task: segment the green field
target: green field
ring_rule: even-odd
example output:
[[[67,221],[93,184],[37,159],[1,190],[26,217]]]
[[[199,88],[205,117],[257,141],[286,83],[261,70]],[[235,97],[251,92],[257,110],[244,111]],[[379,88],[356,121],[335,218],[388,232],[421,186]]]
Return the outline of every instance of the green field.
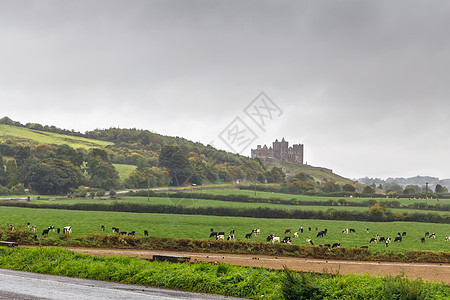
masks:
[[[0,207],[0,214],[1,226],[5,227],[12,223],[16,228],[26,228],[27,221],[38,227],[38,234],[42,233],[42,229],[52,226],[61,228],[65,226],[73,226],[73,236],[80,236],[92,233],[102,233],[99,226],[103,225],[108,229],[102,234],[111,234],[111,227],[119,227],[121,231],[136,231],[138,236],[142,236],[145,229],[153,236],[175,238],[208,239],[211,227],[217,231],[223,231],[228,233],[231,229],[235,229],[237,238],[243,240],[245,235],[255,228],[261,229],[261,234],[251,240],[264,242],[268,234],[274,234],[283,238],[285,229],[291,228],[294,233],[302,225],[305,229],[298,239],[293,239],[293,244],[306,244],[305,238],[311,238],[315,244],[340,242],[342,247],[359,247],[367,244],[373,251],[382,251],[391,250],[395,251],[416,250],[449,251],[450,243],[444,241],[446,236],[449,236],[449,225],[439,224],[404,222],[365,222],[351,221],[272,219],[189,215],[148,214],[140,213],[103,212],[78,211]],[[381,244],[369,244],[369,239],[377,235],[394,238],[398,232],[407,231],[407,236],[402,243],[392,243],[388,249]],[[427,239],[424,244],[420,243],[420,239],[426,231],[436,233],[437,239]],[[327,228],[329,233],[323,238],[316,238],[315,226],[320,230]],[[353,228],[357,230],[355,234],[341,234],[342,228]],[[312,232],[307,231],[307,227],[312,227]],[[366,233],[366,228],[370,228],[370,233]],[[56,236],[56,232],[49,235]]]
[[[107,199],[109,200],[89,199],[90,198],[82,199],[52,200],[38,200],[32,199],[29,203],[66,204],[86,203],[93,204],[91,203],[111,204],[117,202],[124,202],[159,205],[178,205],[190,207],[217,207],[250,208],[256,208],[260,207],[276,209],[291,210],[320,211],[326,211],[330,209],[338,211],[350,211],[367,212],[369,207],[337,206],[326,206],[288,205],[264,203],[240,202],[236,202],[215,200],[197,199],[189,198],[188,193],[186,198],[154,197],[146,198],[148,197],[122,197],[118,200]],[[450,212],[442,211],[435,211],[415,209],[402,209],[392,208],[391,211],[405,213],[436,213],[442,215],[449,215]]]
[[[343,199],[349,202],[355,202],[372,200],[379,201],[399,201],[401,205],[405,206],[416,203],[425,203],[429,205],[438,205],[436,204],[446,205],[444,204],[450,205],[450,199],[439,199],[439,203],[436,199],[414,199],[402,198],[398,199],[388,198],[350,197],[338,197],[316,196],[300,195],[268,192],[247,190],[231,189],[215,189],[199,190],[191,189],[191,191],[184,191],[187,193],[191,192],[215,195],[245,195],[250,197],[270,199],[271,198],[277,199],[288,200],[294,199],[300,201],[321,201],[325,202],[331,200],[337,201],[338,200]]]
[[[136,169],[136,166],[132,165],[120,164],[113,164],[113,165],[117,171],[118,171],[120,180],[122,181],[127,178],[130,174],[132,172]]]
[[[84,148],[84,149],[105,147],[109,145],[114,145],[110,142],[79,137],[66,135],[55,133],[33,130],[27,128],[8,125],[0,124],[0,141],[12,140],[21,142],[25,144],[52,144],[61,145],[65,144],[70,146],[75,149],[80,148]]]

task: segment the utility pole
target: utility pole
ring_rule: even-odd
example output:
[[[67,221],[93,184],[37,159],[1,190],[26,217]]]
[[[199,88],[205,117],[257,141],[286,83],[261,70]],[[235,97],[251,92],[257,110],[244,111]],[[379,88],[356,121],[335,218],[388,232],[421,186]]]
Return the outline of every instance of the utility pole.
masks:
[[[425,198],[428,199],[427,195],[428,191],[428,184],[430,183],[426,182],[426,191]]]
[[[148,202],[150,202],[150,177],[148,177]]]

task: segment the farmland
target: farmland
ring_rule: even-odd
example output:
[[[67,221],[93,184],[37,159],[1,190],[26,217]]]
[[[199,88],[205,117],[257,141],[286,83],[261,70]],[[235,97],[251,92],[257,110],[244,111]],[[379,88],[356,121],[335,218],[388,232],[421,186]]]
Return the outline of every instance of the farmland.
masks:
[[[118,202],[124,202],[145,204],[168,205],[178,205],[190,207],[222,207],[245,208],[256,208],[260,207],[267,208],[289,210],[299,210],[326,211],[330,209],[338,211],[355,211],[364,212],[368,211],[368,207],[340,206],[319,206],[307,205],[303,206],[293,205],[271,204],[270,203],[238,202],[214,200],[200,199],[190,198],[188,193],[185,198],[157,197],[151,197],[149,201],[147,197],[122,197],[122,199],[118,200],[79,199],[53,200],[37,200],[34,198],[30,203],[46,203],[50,204],[54,203],[63,204],[88,203],[94,204],[95,203],[110,204]],[[394,212],[423,213],[423,210],[415,209],[410,209],[392,208],[393,213]],[[449,215],[450,213],[445,211],[425,211],[436,213],[443,215]],[[319,197],[310,197],[314,199]]]
[[[45,144],[68,145],[75,149],[80,148],[86,149],[93,148],[105,147],[109,145],[113,145],[113,143],[105,141],[97,140],[74,136],[70,136],[56,133],[33,130],[31,129],[20,127],[2,124],[0,124],[0,141],[4,141],[9,140],[20,142],[24,144]]]
[[[197,215],[179,215],[109,212],[72,211],[62,210],[17,208],[10,207],[0,207],[1,226],[5,227],[12,223],[16,228],[25,228],[27,222],[37,226],[39,232],[48,226],[63,227],[69,225],[73,227],[73,236],[80,236],[92,233],[111,234],[111,227],[118,227],[125,232],[135,230],[138,235],[142,236],[144,230],[148,230],[150,235],[160,237],[198,239],[208,239],[210,227],[220,231],[228,232],[232,229],[236,230],[237,238],[243,240],[245,234],[250,232],[254,228],[261,228],[261,235],[252,238],[253,241],[264,242],[268,234],[274,234],[284,238],[284,229],[291,228],[296,232],[302,225],[306,231],[297,239],[293,239],[293,244],[306,245],[305,238],[311,238],[316,244],[340,242],[342,247],[358,247],[369,244],[369,239],[377,233],[381,236],[394,238],[398,232],[407,231],[407,236],[402,243],[392,243],[390,247],[386,248],[381,244],[370,244],[371,251],[396,251],[415,250],[448,251],[450,244],[444,241],[445,237],[449,235],[449,226],[445,224],[436,224],[405,222],[367,222],[320,220],[291,220],[275,219],[203,216]],[[426,231],[436,233],[437,239],[426,239],[425,243],[420,243],[420,239]],[[316,238],[315,226],[320,230],[327,228],[329,233],[323,238]],[[343,228],[356,228],[356,234],[341,234]],[[105,225],[107,231],[103,233],[99,230],[101,225]],[[49,237],[56,236],[56,233],[51,233]],[[312,232],[308,231],[307,227],[312,227]],[[366,228],[370,228],[370,233],[366,233]]]

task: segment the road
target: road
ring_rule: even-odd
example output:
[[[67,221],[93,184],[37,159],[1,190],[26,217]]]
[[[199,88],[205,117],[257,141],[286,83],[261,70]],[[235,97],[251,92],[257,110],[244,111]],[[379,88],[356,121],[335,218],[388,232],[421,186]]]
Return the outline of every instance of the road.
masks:
[[[142,300],[150,300],[195,299],[217,300],[238,299],[234,298],[212,295],[200,294],[154,288],[92,280],[40,274],[9,270],[4,269],[0,269],[0,299],[34,300],[37,299],[48,299],[81,300],[79,299],[92,300],[104,299],[113,300],[125,299]]]

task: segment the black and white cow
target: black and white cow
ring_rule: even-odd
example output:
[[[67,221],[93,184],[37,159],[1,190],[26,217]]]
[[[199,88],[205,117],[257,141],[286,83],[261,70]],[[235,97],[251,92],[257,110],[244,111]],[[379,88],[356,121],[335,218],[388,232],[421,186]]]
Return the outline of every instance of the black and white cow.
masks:
[[[72,229],[71,226],[65,226],[63,229],[63,234],[70,235],[72,233]]]
[[[149,234],[148,230],[144,230],[144,236],[148,236]]]
[[[334,243],[331,247],[331,248],[335,248],[340,247],[340,243],[338,242],[339,243]]]

